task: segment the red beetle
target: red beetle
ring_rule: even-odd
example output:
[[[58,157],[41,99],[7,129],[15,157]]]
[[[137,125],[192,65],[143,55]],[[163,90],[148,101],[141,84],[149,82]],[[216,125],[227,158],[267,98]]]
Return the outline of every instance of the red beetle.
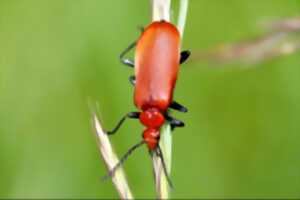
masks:
[[[135,85],[134,100],[136,107],[143,111],[141,112],[131,112],[124,116],[113,130],[106,134],[114,134],[119,128],[126,118],[139,118],[141,123],[147,127],[143,134],[143,141],[131,148],[123,157],[120,161],[104,178],[111,176],[114,172],[128,156],[135,149],[145,143],[150,151],[158,149],[158,154],[161,158],[164,169],[166,175],[165,165],[159,145],[160,133],[160,127],[164,124],[165,120],[169,121],[172,128],[184,126],[184,123],[168,115],[167,109],[170,108],[183,112],[187,112],[187,109],[174,101],[172,101],[173,92],[176,82],[178,74],[179,66],[182,63],[189,57],[190,53],[189,51],[184,51],[180,53],[181,38],[177,28],[171,23],[162,20],[151,23],[142,33],[139,39],[133,43],[121,54],[120,58],[121,62],[130,67],[134,67],[135,75],[130,77],[130,82]],[[136,45],[135,58],[134,62],[124,56]],[[169,178],[167,177],[170,184]]]

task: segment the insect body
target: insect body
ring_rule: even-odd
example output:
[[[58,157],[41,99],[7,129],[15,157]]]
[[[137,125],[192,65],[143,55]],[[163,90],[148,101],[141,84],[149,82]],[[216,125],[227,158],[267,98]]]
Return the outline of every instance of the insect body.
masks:
[[[120,58],[123,63],[131,67],[134,67],[135,75],[130,77],[130,82],[135,85],[134,100],[136,107],[143,111],[141,112],[132,112],[123,117],[113,131],[107,132],[107,134],[114,134],[119,128],[126,118],[139,118],[141,123],[147,128],[143,133],[143,141],[131,148],[124,156],[114,169],[109,172],[108,176],[112,175],[115,170],[133,150],[145,143],[150,150],[155,150],[157,149],[163,163],[163,166],[165,166],[159,145],[158,145],[160,137],[160,128],[167,119],[171,125],[172,129],[184,126],[184,123],[169,116],[167,110],[170,108],[183,112],[187,112],[187,109],[174,101],[172,101],[173,92],[178,75],[179,65],[185,61],[191,53],[188,51],[184,51],[180,53],[180,48],[181,40],[180,35],[177,29],[173,24],[163,21],[157,21],[149,25],[142,33],[138,41],[133,43],[122,53]],[[135,60],[134,62],[124,56],[136,45]]]
[[[169,107],[171,100],[178,73],[180,54],[180,36],[175,26],[166,22],[155,22],[148,26],[139,39],[137,44],[135,56],[135,71],[136,81],[134,97],[135,106],[144,111],[140,115],[140,122],[147,127],[143,134],[145,142],[150,150],[155,149],[159,139],[160,133],[158,128],[164,124],[164,117],[162,113],[164,111]]]

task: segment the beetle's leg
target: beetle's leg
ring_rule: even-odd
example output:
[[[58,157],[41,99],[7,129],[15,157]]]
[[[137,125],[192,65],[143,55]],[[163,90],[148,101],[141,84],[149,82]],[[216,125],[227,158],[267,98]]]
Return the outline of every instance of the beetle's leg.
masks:
[[[168,115],[165,115],[165,120],[166,118],[167,122],[168,120],[171,126],[171,130],[172,130],[176,127],[184,127],[184,123],[183,122],[172,117]]]
[[[127,53],[137,45],[137,40],[135,41],[131,44],[121,53],[120,57],[120,61],[124,64],[130,67],[134,67],[134,61],[130,59],[125,57]],[[144,27],[142,26],[138,26],[138,30],[139,28],[142,33],[144,32]]]
[[[130,83],[135,86],[136,82],[136,80],[135,76],[130,76],[129,79]]]
[[[128,52],[136,46],[137,42],[138,41],[135,41],[121,53],[120,57],[120,61],[124,64],[131,67],[134,67],[134,61],[132,61],[132,60],[125,57]]]
[[[180,64],[184,63],[188,58],[190,56],[191,52],[189,51],[182,51],[180,57]]]
[[[143,26],[139,25],[137,28],[143,33],[145,28]]]
[[[186,108],[178,103],[174,101],[171,101],[170,106],[169,104],[169,108],[171,108],[178,111],[183,112],[187,112],[188,111],[187,108]]]
[[[140,112],[131,112],[127,114],[123,117],[112,131],[104,131],[109,135],[116,133],[127,117],[128,118],[139,118]]]

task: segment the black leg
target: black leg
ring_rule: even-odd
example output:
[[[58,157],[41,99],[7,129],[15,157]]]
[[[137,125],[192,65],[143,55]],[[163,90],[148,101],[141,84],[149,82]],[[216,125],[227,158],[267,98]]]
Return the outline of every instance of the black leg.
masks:
[[[133,112],[126,114],[119,122],[116,126],[112,131],[104,131],[109,135],[116,133],[122,124],[125,120],[127,118],[139,118],[140,112]]]
[[[120,60],[122,63],[131,67],[134,67],[134,61],[131,60],[125,57],[126,54],[132,49],[136,46],[137,42],[136,40],[135,42],[134,42],[127,48],[122,52],[120,56]]]
[[[170,178],[168,174],[166,166],[163,155],[161,148],[159,144],[157,144],[157,155],[160,157],[163,168],[168,184],[172,190],[174,188]]]
[[[135,86],[136,82],[136,80],[135,76],[130,76],[130,78],[129,79],[131,84]]]
[[[103,177],[102,176],[101,181],[103,181],[108,178],[114,175],[115,172],[122,164],[132,152],[144,144],[146,143],[143,141],[140,142],[128,150],[128,152],[122,157],[121,158],[117,164]]]
[[[172,131],[175,127],[184,127],[184,123],[183,122],[172,117],[168,115],[165,115],[165,119],[169,121],[171,126]]]
[[[181,53],[180,60],[180,64],[184,63],[188,58],[190,56],[191,52],[189,51],[182,51]]]
[[[143,34],[144,30],[144,27],[140,25],[137,27]]]
[[[131,67],[134,67],[134,61],[130,60],[132,59],[125,58],[125,55],[132,49],[136,46],[138,41],[134,41],[131,45],[130,43],[130,46],[123,51],[120,56],[120,61],[124,64]],[[138,30],[139,28],[142,33],[144,32],[144,27],[142,26],[138,26]]]
[[[178,103],[174,101],[172,101],[169,106],[169,108],[171,108],[178,111],[183,112],[187,112],[188,111],[187,108],[186,108]]]

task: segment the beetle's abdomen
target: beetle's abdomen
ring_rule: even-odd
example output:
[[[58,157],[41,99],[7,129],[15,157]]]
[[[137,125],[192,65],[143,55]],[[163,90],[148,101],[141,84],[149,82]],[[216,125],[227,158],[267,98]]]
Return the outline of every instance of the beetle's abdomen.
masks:
[[[134,97],[134,103],[139,109],[144,110],[150,107],[154,107],[163,110],[167,109],[172,99],[173,91],[176,81],[179,67],[180,51],[180,35],[175,26],[167,22],[154,22],[148,26],[142,34],[138,41],[135,56],[135,69],[136,83]]]

